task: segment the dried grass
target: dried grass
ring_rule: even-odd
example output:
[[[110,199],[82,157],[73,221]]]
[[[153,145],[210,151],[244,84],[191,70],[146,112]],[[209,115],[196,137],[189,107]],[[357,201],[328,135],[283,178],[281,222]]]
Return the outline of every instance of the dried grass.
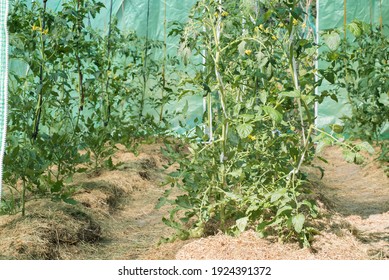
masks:
[[[8,222],[2,223],[0,237],[1,241],[0,246],[0,250],[2,258],[17,259],[61,259],[59,247],[64,244],[75,245],[81,242],[95,242],[100,239],[102,234],[100,225],[93,220],[89,213],[71,206],[61,203],[57,203],[45,200],[31,202],[26,205],[30,210],[26,216],[16,215],[11,220],[8,216]]]
[[[314,222],[321,234],[314,237],[311,249],[301,248],[295,243],[278,243],[268,239],[261,239],[252,231],[245,232],[236,238],[220,234],[196,240],[178,241],[157,246],[159,239],[175,233],[172,229],[165,226],[161,221],[162,216],[167,215],[167,205],[159,210],[153,209],[164,190],[159,185],[163,177],[162,166],[166,164],[166,160],[160,153],[161,144],[143,145],[138,156],[120,147],[113,159],[114,163],[120,163],[118,170],[104,170],[93,175],[83,174],[77,176],[73,185],[79,188],[73,197],[81,203],[76,206],[45,200],[27,202],[27,216],[0,216],[0,259],[191,259],[246,260],[250,259],[299,260],[315,259],[326,260],[389,259],[389,186],[388,179],[381,168],[373,161],[363,166],[357,166],[345,162],[341,156],[341,152],[335,147],[328,148],[323,155],[329,160],[329,164],[317,163],[327,170],[324,177],[321,181],[318,169],[306,168],[310,175],[311,187],[314,192],[312,196],[318,203],[321,209],[322,218]],[[177,166],[172,166],[168,171],[174,170]]]

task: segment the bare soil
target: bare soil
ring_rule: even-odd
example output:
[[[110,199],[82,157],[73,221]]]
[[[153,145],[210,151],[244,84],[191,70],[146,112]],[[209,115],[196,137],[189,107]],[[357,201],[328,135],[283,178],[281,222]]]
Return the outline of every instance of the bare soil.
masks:
[[[248,231],[237,237],[232,237],[221,234],[204,238],[180,241],[158,245],[162,237],[167,237],[173,234],[173,230],[164,225],[161,220],[168,212],[168,205],[158,210],[154,207],[167,186],[162,185],[165,174],[175,168],[165,170],[163,166],[167,163],[160,150],[162,144],[148,144],[140,147],[138,156],[121,146],[112,161],[118,167],[114,170],[104,170],[96,174],[79,174],[75,179],[74,184],[77,188],[73,198],[79,202],[76,206],[58,202],[53,202],[46,199],[34,200],[27,203],[27,213],[24,218],[20,214],[0,216],[0,259],[161,259],[335,259],[389,259],[389,179],[382,168],[382,164],[369,157],[364,165],[349,164],[344,160],[338,147],[328,147],[322,155],[330,163],[314,162],[326,170],[323,179],[319,170],[312,167],[304,169],[309,175],[310,186],[322,211],[321,217],[317,222],[320,234],[315,237],[311,248],[300,248],[296,243],[284,244],[268,239],[261,239],[252,231]]]

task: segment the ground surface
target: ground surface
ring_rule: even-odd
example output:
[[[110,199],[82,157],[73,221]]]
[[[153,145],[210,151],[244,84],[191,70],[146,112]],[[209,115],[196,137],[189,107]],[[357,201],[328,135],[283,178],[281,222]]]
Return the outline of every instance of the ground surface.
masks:
[[[325,150],[323,156],[328,160],[328,164],[317,162],[326,170],[323,179],[318,169],[306,167],[310,180],[310,185],[317,197],[323,213],[321,218],[318,222],[321,234],[316,236],[311,249],[302,249],[296,244],[281,244],[258,238],[254,232],[248,231],[238,237],[231,237],[220,234],[215,236],[204,238],[157,245],[162,235],[166,237],[174,233],[161,222],[161,218],[168,213],[166,207],[156,211],[155,206],[165,187],[161,185],[166,172],[162,166],[167,163],[160,151],[161,144],[150,144],[141,146],[138,157],[122,148],[114,155],[113,162],[118,165],[117,170],[103,171],[98,174],[85,174],[75,177],[75,183],[78,187],[74,197],[79,203],[76,207],[43,199],[31,201],[27,204],[27,215],[0,216],[0,259],[246,259],[389,259],[389,180],[378,163],[371,159],[363,166],[346,163],[338,147],[330,147]]]

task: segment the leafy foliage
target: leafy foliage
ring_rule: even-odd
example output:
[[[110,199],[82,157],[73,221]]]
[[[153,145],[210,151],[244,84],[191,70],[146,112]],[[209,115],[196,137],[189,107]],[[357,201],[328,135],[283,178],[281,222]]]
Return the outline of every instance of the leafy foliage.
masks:
[[[73,0],[63,1],[60,11],[55,12],[46,8],[46,1],[35,1],[29,6],[25,0],[12,1],[8,22],[10,37],[10,59],[12,72],[10,76],[9,99],[9,111],[7,146],[4,161],[4,180],[11,193],[21,193],[13,196],[15,208],[21,206],[23,214],[27,191],[34,196],[50,195],[53,199],[74,203],[70,198],[73,190],[70,186],[74,173],[87,171],[84,167],[92,163],[95,172],[104,165],[113,168],[111,157],[117,143],[131,147],[137,139],[164,132],[168,127],[172,112],[164,111],[158,115],[159,120],[153,116],[145,114],[143,106],[147,105],[157,110],[176,96],[172,95],[165,99],[149,98],[144,95],[149,91],[165,91],[161,84],[149,81],[149,76],[156,77],[161,76],[161,63],[143,55],[145,47],[150,52],[161,49],[162,43],[139,37],[133,32],[124,33],[117,28],[116,19],[110,19],[110,32],[106,34],[91,27],[89,19],[94,18],[104,7],[102,2],[94,0]],[[164,87],[169,88],[172,79],[166,79]],[[145,69],[146,58],[148,67]]]
[[[339,42],[324,55],[331,64],[332,75],[336,77],[336,81],[331,81],[339,88],[344,88],[347,92],[348,102],[351,107],[352,114],[343,118],[345,125],[345,131],[355,137],[370,141],[379,139],[380,133],[383,127],[387,122],[389,117],[389,104],[388,47],[389,40],[384,31],[379,28],[375,28],[365,23],[356,20],[348,25],[348,29],[354,37],[353,41],[344,39],[340,45],[340,34],[343,31],[332,31],[327,36],[329,41],[335,41]]]
[[[169,217],[164,220],[167,225],[177,229],[179,238],[196,237],[214,233],[218,230],[236,234],[250,227],[255,228],[261,235],[275,234],[284,239],[297,237],[303,244],[308,245],[311,231],[307,221],[318,214],[314,203],[303,198],[307,192],[300,169],[302,163],[310,160],[312,149],[311,137],[312,125],[311,108],[317,97],[313,94],[316,84],[312,62],[316,49],[307,36],[306,17],[300,1],[262,1],[258,4],[253,1],[245,1],[244,7],[235,1],[223,1],[222,5],[216,1],[200,0],[195,7],[186,26],[177,25],[176,30],[181,36],[181,48],[185,62],[190,63],[189,54],[203,57],[203,65],[190,82],[196,87],[202,87],[209,104],[215,104],[204,113],[204,123],[195,128],[196,134],[188,139],[190,153],[183,152],[176,156],[173,148],[167,142],[167,153],[180,164],[179,170],[171,174],[167,183],[182,190],[184,194],[172,200],[168,190],[160,200],[158,207],[168,202],[174,205]]]

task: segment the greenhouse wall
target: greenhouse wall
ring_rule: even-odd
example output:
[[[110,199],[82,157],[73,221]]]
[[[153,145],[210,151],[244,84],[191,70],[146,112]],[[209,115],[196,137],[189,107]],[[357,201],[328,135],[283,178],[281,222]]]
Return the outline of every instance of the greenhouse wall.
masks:
[[[103,32],[108,32],[111,8],[113,18],[117,18],[119,28],[123,30],[132,30],[137,32],[141,36],[146,36],[152,40],[164,40],[164,22],[165,18],[164,1],[158,0],[104,0],[106,8],[95,18],[90,20],[90,24],[95,28],[99,29]],[[347,18],[347,24],[356,19],[370,23],[379,24],[381,16],[384,23],[389,22],[389,2],[380,0],[356,0],[350,1],[334,0],[330,1],[318,0],[318,32],[335,28],[342,28],[344,23],[344,5],[346,2]],[[337,103],[329,98],[325,99],[323,103],[319,104],[317,108],[317,125],[322,128],[335,123],[341,123],[340,117],[350,114],[350,109],[347,103],[346,93],[341,91]],[[187,20],[189,11],[197,0],[171,0],[166,2],[166,16],[167,24],[177,21],[183,22]],[[185,104],[189,103],[187,115],[189,127],[193,126],[193,119],[202,117],[202,94],[183,98],[178,106],[174,104],[174,109],[181,111]],[[176,56],[178,47],[178,38],[167,36],[167,53]],[[63,0],[47,2],[48,8],[56,11],[60,10]],[[382,131],[383,138],[389,138],[389,124]],[[328,82],[323,82],[322,86],[318,90],[321,91],[328,89],[330,86]],[[14,65],[15,62],[11,62],[11,70],[21,69],[19,64]],[[178,121],[174,121],[174,130],[179,131]],[[162,52],[150,54],[156,57],[162,56]],[[323,62],[319,61],[319,67],[323,67]],[[168,105],[167,109],[172,110],[173,106]],[[28,1],[30,5],[34,0]]]
[[[146,37],[150,40],[155,40],[164,41],[165,1],[157,0],[102,0],[106,8],[102,9],[96,18],[89,18],[89,25],[103,33],[108,33],[110,20],[117,20],[118,28],[125,32],[130,32],[135,31],[139,37]],[[177,103],[171,104],[166,104],[164,108],[169,111],[182,111],[186,106],[186,123],[189,128],[193,127],[195,118],[201,119],[203,114],[202,93],[198,95],[186,96]],[[189,13],[196,0],[168,0],[166,3],[166,18],[168,33],[171,23],[176,22],[182,22],[187,21]],[[177,52],[180,38],[172,36],[167,36],[166,40],[167,50],[167,54],[171,56],[177,56]],[[10,71],[15,71],[21,74],[27,70],[20,61],[10,61]],[[64,0],[47,1],[47,10],[60,11]],[[183,133],[184,131],[179,124],[180,117],[175,117],[171,122],[172,130],[176,132]],[[161,58],[163,54],[162,48],[159,52],[152,51],[148,55],[149,58]],[[148,114],[155,115],[155,111],[146,104],[144,114]],[[37,1],[42,4],[43,0],[25,0],[28,6]],[[149,77],[148,86],[152,85],[157,77]],[[150,96],[157,93],[148,91],[146,94]],[[11,3],[21,0],[10,0]],[[112,7],[112,17],[110,16],[111,12]]]
[[[334,1],[330,1],[318,0],[318,31],[319,33],[325,30],[339,28],[343,29],[344,21],[344,5],[346,2],[346,18],[348,24],[355,19],[370,23],[379,25],[381,16],[384,24],[389,22],[389,2],[380,0],[362,0],[344,1],[340,0]],[[351,112],[347,102],[346,94],[344,90],[341,90],[337,102],[327,97],[322,103],[318,105],[317,116],[317,125],[322,128],[332,124],[341,124],[340,118],[345,115],[349,115]],[[389,125],[387,124],[380,133],[384,139],[389,139]],[[319,89],[319,92],[330,88],[330,84],[325,81]],[[323,67],[324,63],[319,60],[319,68]]]

